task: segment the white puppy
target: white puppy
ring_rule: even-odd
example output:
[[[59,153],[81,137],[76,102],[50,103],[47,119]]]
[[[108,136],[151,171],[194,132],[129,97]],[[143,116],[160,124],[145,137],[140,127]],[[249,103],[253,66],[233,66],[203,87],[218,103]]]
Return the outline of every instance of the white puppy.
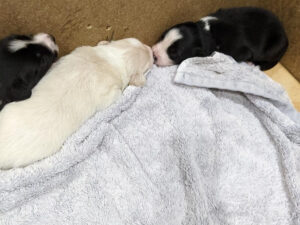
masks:
[[[75,131],[91,116],[98,110],[102,110],[111,105],[114,101],[120,97],[124,88],[130,84],[139,86],[144,84],[145,80],[144,73],[153,65],[153,57],[151,48],[143,44],[136,39],[130,38],[112,42],[101,42],[95,47],[86,46],[77,48],[70,54],[60,59],[37,85],[33,90],[31,98],[20,102],[14,102],[5,106],[0,115],[0,168],[5,169],[16,167],[24,166],[51,155],[59,150],[66,139]]]

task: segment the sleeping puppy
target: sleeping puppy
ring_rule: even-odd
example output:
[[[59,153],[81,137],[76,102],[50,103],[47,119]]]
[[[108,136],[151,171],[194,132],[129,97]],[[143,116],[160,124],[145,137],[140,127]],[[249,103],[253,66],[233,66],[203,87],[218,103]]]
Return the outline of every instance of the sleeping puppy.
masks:
[[[29,98],[31,95],[31,90],[45,74],[57,57],[58,51],[58,47],[53,36],[44,33],[40,33],[33,36],[19,35],[12,35],[0,41],[0,111],[8,102],[19,101]]]
[[[151,48],[143,44],[136,39],[131,38],[110,42],[101,42],[95,47],[86,46],[77,48],[70,54],[60,59],[48,72],[33,90],[31,98],[24,101],[7,104],[0,114],[0,168],[5,169],[24,166],[51,155],[59,150],[66,139],[75,131],[91,116],[97,111],[105,109],[118,99],[121,95],[123,90],[130,84],[140,86],[144,84],[145,80],[144,74],[153,64],[153,54]]]
[[[283,27],[275,15],[265,9],[250,7],[242,7],[240,8],[221,9],[197,22],[188,22],[176,25],[172,27],[163,33],[158,43],[153,46],[153,52],[156,59],[155,63],[159,66],[167,66],[181,63],[185,59],[198,56],[203,57],[211,55],[215,50],[231,56],[238,62],[242,61],[249,62],[259,66],[263,70],[267,70],[277,64],[287,49],[288,45],[288,40]]]

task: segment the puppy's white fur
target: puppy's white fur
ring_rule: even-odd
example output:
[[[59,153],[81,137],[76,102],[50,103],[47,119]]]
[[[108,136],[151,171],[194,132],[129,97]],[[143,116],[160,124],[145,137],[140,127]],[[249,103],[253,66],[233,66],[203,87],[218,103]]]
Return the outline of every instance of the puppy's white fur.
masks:
[[[101,43],[95,47],[79,47],[70,54],[60,59],[52,68],[33,90],[32,97],[24,101],[7,104],[0,114],[0,168],[5,169],[16,167],[24,166],[51,155],[60,149],[65,140],[82,125],[84,121],[94,114],[96,111],[104,109],[113,103],[121,94],[123,90],[129,83],[135,85],[143,85],[145,81],[144,74],[153,64],[153,58],[151,48],[134,39],[126,39],[102,45]]]
[[[156,62],[155,63],[159,66],[169,66],[174,64],[174,63],[169,57],[167,53],[167,49],[176,41],[182,38],[182,36],[180,33],[179,29],[175,28],[174,28],[169,31],[168,32],[162,40],[152,47],[153,53],[156,58]]]

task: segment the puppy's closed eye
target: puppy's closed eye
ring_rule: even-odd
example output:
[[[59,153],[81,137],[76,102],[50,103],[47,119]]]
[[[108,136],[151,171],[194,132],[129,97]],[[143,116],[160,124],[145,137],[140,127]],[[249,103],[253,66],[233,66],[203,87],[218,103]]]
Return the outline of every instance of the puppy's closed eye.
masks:
[[[176,54],[177,53],[177,49],[173,48],[175,47],[170,47],[169,49],[169,53],[172,54]]]
[[[168,54],[171,59],[174,59],[180,55],[180,52],[182,52],[180,48],[173,46],[171,46],[168,50]]]

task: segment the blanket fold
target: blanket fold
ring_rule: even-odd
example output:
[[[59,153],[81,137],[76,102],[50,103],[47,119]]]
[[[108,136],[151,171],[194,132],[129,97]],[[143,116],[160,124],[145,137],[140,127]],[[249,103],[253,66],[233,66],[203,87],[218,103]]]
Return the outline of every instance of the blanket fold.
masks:
[[[154,67],[148,76],[146,86],[142,88],[128,87],[120,100],[103,112],[98,112],[64,143],[62,149],[53,156],[26,167],[0,172],[0,224],[58,224],[96,224],[111,225],[136,224],[185,225],[204,224],[209,225],[240,224],[291,225],[300,223],[300,117],[282,87],[270,79],[257,68],[244,63],[238,64],[230,57],[216,52],[212,57],[187,59],[178,67],[159,68]]]
[[[281,110],[292,119],[300,125],[300,117],[299,112],[296,111],[292,105],[288,96],[284,89],[277,83],[273,81],[267,76],[257,67],[243,63],[237,64],[235,60],[229,56],[225,56],[224,54],[218,52],[214,52],[211,57],[201,58],[191,58],[186,60],[180,65],[173,81],[178,84],[182,84],[192,86],[208,88],[214,88],[224,90],[235,91],[262,97],[267,98]]]

